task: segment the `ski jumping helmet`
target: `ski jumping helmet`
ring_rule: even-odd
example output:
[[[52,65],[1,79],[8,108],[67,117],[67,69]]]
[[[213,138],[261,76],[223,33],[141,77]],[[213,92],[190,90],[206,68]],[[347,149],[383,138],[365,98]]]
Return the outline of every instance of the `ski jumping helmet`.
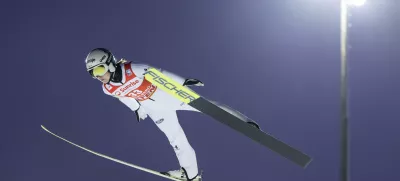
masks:
[[[108,49],[102,48],[96,48],[92,50],[91,50],[87,56],[85,60],[86,68],[89,74],[94,78],[96,78],[96,76],[101,76],[105,74],[106,72],[110,72],[112,73],[116,71],[117,65],[116,59],[112,53]]]

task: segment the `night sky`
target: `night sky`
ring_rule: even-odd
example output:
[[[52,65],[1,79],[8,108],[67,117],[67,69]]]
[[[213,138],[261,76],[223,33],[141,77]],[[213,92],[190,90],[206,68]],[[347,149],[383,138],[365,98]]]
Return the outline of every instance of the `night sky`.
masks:
[[[68,181],[72,180],[121,181],[163,181],[163,178],[95,156],[54,137],[42,130],[40,124],[69,140],[93,150],[127,162],[160,171],[178,169],[179,165],[173,151],[164,135],[149,118],[138,123],[133,112],[117,100],[103,93],[100,82],[91,78],[85,69],[84,60],[90,50],[97,47],[109,48],[117,57],[148,64],[165,69],[186,77],[197,78],[205,83],[204,87],[193,89],[206,97],[228,105],[257,121],[265,131],[313,157],[313,162],[305,169],[300,167],[206,115],[192,112],[178,112],[180,122],[197,154],[199,165],[204,171],[204,181],[233,181],[256,180],[285,181],[338,181],[340,158],[340,0],[171,0],[113,1],[95,0],[67,1],[45,0],[38,1],[2,0],[0,7],[1,32],[2,82],[0,148],[0,181]],[[400,136],[399,132],[400,110],[400,21],[400,2],[396,0],[370,1],[364,6],[351,10],[349,34],[349,93],[351,141],[351,178],[355,181],[391,181],[400,180]]]

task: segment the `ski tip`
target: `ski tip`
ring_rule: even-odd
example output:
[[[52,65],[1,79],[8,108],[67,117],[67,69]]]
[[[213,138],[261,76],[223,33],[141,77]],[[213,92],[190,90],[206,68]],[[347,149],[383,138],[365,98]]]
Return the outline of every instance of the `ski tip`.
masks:
[[[41,124],[41,128],[45,130],[48,130],[42,125]]]

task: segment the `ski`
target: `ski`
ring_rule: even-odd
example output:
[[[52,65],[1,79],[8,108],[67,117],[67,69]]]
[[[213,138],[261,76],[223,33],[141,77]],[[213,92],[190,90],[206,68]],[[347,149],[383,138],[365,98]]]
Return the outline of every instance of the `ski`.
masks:
[[[174,178],[164,174],[161,172],[153,170],[136,165],[120,160],[116,159],[100,153],[93,151],[81,146],[74,143],[62,137],[57,135],[54,133],[50,131],[42,125],[41,124],[42,129],[54,136],[66,142],[71,144],[88,152],[93,154],[104,158],[121,164],[143,171],[159,176],[163,177],[167,179],[178,181],[182,181],[182,180]]]
[[[253,124],[247,124],[256,122],[246,117],[246,120],[238,116],[228,112],[219,106],[208,100],[192,90],[180,84],[168,77],[158,70],[154,68],[149,68],[144,74],[146,79],[158,87],[181,101],[186,103],[191,106],[208,115],[218,121],[243,134],[248,137],[273,151],[305,169],[312,160],[311,157],[263,131]]]

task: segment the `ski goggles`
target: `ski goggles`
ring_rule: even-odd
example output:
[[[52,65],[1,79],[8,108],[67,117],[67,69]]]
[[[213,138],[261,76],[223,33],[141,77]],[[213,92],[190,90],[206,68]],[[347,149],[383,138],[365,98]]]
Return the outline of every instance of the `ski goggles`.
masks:
[[[89,74],[90,73],[92,77],[96,78],[98,76],[103,76],[108,70],[108,66],[104,64],[101,64],[97,66],[92,69],[89,70]]]

